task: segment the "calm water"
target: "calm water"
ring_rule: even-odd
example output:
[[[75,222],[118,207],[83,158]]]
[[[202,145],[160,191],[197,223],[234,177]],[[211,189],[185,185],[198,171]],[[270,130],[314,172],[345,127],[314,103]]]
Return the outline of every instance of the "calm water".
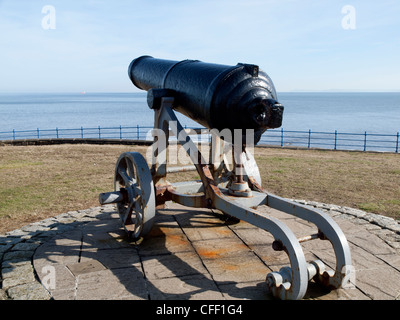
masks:
[[[299,130],[326,131],[330,132],[336,130],[341,132],[362,133],[366,131],[369,133],[378,133],[393,134],[400,131],[400,92],[394,93],[282,93],[278,96],[285,107],[283,126],[285,130]]]
[[[71,128],[90,127],[137,126],[153,126],[153,112],[146,105],[146,92],[142,93],[102,93],[70,94],[0,94],[0,132],[19,130],[52,129],[57,128],[64,129]],[[356,133],[360,132],[394,134],[400,131],[400,92],[397,93],[278,93],[279,100],[285,107],[283,125],[284,130],[336,131]],[[197,124],[184,116],[178,115],[183,124],[189,126],[198,126]]]

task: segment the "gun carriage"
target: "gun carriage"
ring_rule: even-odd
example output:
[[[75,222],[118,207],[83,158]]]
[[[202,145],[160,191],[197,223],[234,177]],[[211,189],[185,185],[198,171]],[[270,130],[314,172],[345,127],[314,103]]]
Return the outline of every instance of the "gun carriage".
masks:
[[[147,104],[155,112],[153,157],[150,169],[143,155],[137,152],[127,152],[120,155],[115,168],[115,191],[99,194],[100,204],[116,203],[125,230],[134,238],[145,236],[152,228],[157,208],[162,208],[166,201],[172,200],[184,206],[217,209],[227,216],[248,222],[271,233],[274,237],[273,250],[286,252],[291,264],[266,276],[267,285],[274,296],[283,299],[300,299],[305,295],[310,279],[330,288],[340,288],[348,284],[351,267],[351,256],[346,237],[333,219],[322,211],[282,198],[263,189],[258,167],[252,154],[249,150],[250,144],[258,143],[262,134],[268,129],[281,126],[284,107],[278,102],[276,90],[270,77],[256,65],[240,64],[233,66],[206,63],[195,60],[172,61],[143,56],[131,61],[128,72],[131,80],[136,87],[147,91]],[[258,206],[268,206],[315,224],[318,229],[317,233],[298,239],[289,227],[281,221],[257,210]],[[331,242],[336,259],[336,267],[330,270],[319,260],[307,262],[300,243],[315,239],[327,240]],[[175,116],[176,110],[207,128],[212,136],[208,160],[206,160],[191,137]],[[168,166],[166,151],[170,144],[169,137],[172,133],[185,149],[194,166]],[[168,182],[167,173],[196,170],[200,177],[200,181]],[[231,152],[233,163],[229,163],[226,151],[227,143]]]

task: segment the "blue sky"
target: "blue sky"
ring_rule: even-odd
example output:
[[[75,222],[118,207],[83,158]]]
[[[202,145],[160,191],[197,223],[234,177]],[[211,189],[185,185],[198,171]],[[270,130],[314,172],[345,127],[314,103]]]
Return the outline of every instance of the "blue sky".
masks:
[[[189,1],[151,1],[104,1],[90,0],[70,1],[0,0],[0,92],[136,92],[127,75],[127,68],[132,59],[145,54],[160,58],[177,60],[190,59],[233,65],[239,62],[256,64],[271,76],[278,91],[400,91],[400,1],[340,0],[277,0],[221,1],[213,0]],[[41,12],[45,4],[55,7],[55,29],[43,29],[42,21],[47,15]],[[355,29],[343,29],[342,20],[347,16],[341,12],[344,5],[351,5],[355,10]]]

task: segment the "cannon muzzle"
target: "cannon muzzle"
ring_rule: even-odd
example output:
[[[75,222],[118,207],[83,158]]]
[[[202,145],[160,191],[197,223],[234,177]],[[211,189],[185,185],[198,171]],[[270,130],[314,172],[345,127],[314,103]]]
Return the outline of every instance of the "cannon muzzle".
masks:
[[[134,85],[140,89],[148,91],[152,89],[166,89],[175,97],[174,109],[207,128],[220,130],[249,129],[254,129],[254,143],[258,142],[263,134],[267,129],[280,127],[282,123],[283,107],[277,100],[277,96],[273,82],[267,74],[259,69],[258,65],[244,64],[240,63],[234,66],[207,63],[196,60],[189,60],[177,61],[158,59],[148,56],[141,56],[131,62],[128,72],[130,78]]]

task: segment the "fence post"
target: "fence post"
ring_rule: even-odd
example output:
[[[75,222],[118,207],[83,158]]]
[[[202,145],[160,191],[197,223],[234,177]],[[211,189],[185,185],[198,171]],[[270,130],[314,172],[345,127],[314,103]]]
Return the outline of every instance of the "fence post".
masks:
[[[367,132],[365,130],[364,137],[364,151],[366,151],[367,136]]]
[[[58,129],[56,126],[56,137],[58,140],[59,136]]]
[[[13,140],[17,139],[16,138],[15,133],[15,129],[13,129]]]
[[[337,130],[335,130],[335,135],[334,146],[334,150],[338,149],[337,148]]]
[[[310,148],[311,134],[311,129],[309,129],[308,142],[308,148]]]
[[[139,140],[139,125],[137,125],[137,140]]]
[[[122,127],[120,124],[119,128],[120,134],[120,139],[122,139]]]
[[[283,132],[283,126],[281,129],[281,147],[283,147],[283,134],[284,130]]]
[[[396,153],[398,153],[398,152],[399,148],[398,150],[399,144],[399,132],[397,132],[396,147]]]
[[[81,137],[83,140],[83,127],[81,125]]]

